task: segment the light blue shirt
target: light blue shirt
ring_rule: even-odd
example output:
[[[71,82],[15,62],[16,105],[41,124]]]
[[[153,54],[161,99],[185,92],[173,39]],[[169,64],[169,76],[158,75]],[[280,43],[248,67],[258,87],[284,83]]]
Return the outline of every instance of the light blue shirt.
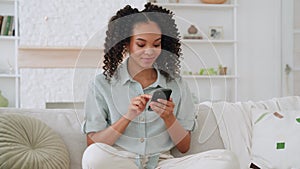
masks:
[[[140,83],[136,81],[129,75],[127,67],[128,58],[118,67],[116,74],[118,78],[115,76],[112,78],[110,83],[106,80],[104,75],[102,74],[97,75],[93,81],[89,84],[88,94],[85,104],[85,121],[83,125],[83,129],[84,133],[95,132],[100,131],[105,129],[120,119],[125,114],[128,112],[128,107],[132,98],[143,94],[152,94],[155,89],[160,88],[169,88],[173,90],[171,97],[175,104],[174,113],[177,119],[184,129],[191,131],[195,128],[195,118],[194,105],[192,101],[192,96],[187,84],[180,78],[169,81],[157,71],[157,80],[149,86],[143,89]],[[148,103],[145,110],[129,124],[122,136],[114,143],[128,151],[142,155],[149,155],[167,151],[169,151],[174,145],[166,129],[164,122],[156,112],[152,111],[148,111]]]

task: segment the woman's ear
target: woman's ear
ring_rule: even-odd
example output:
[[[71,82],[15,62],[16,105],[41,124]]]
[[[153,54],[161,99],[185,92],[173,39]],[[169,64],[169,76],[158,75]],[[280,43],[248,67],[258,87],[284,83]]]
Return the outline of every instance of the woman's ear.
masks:
[[[129,47],[130,49],[129,44],[125,44],[124,47],[124,51],[122,51],[126,54],[130,52]]]
[[[122,53],[124,58],[126,58],[129,53],[129,45],[127,44],[126,43],[123,47],[123,52]]]

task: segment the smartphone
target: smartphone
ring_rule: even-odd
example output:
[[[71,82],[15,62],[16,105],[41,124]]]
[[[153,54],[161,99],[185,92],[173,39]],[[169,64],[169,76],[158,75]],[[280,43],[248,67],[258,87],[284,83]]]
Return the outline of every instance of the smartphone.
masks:
[[[171,89],[159,88],[161,89],[157,89],[153,94],[150,102],[153,101],[157,101],[158,99],[169,100],[170,96],[172,92],[172,90]],[[151,111],[152,111],[151,107],[149,105],[148,110]]]

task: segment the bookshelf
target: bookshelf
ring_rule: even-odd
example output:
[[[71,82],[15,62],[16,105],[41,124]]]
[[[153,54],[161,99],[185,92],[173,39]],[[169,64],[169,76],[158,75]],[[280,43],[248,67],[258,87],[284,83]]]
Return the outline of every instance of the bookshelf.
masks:
[[[19,107],[19,86],[20,76],[18,68],[18,48],[19,44],[18,15],[18,0],[0,0],[0,16],[2,16],[2,20],[0,34],[0,88],[2,95],[8,99],[9,103],[8,107]],[[3,32],[3,28],[8,29]],[[9,22],[6,20],[10,20]]]
[[[197,97],[200,102],[205,101],[219,101],[223,100],[230,101],[237,101],[237,95],[238,76],[237,65],[237,6],[238,8],[237,0],[228,0],[223,4],[206,4],[201,2],[189,3],[180,0],[176,2],[169,0],[160,0],[159,3],[154,3],[167,8],[173,11],[175,15],[175,19],[180,33],[182,46],[183,59],[181,63],[182,69],[182,76],[188,83],[193,93],[193,95]],[[197,28],[197,34],[201,35],[201,38],[189,38],[188,28],[192,25]],[[210,33],[213,28],[221,28],[222,37],[215,38],[211,37]],[[219,75],[218,70],[219,65],[226,66],[227,68],[227,75]],[[217,74],[204,74],[200,75],[201,70],[207,70],[213,68]]]

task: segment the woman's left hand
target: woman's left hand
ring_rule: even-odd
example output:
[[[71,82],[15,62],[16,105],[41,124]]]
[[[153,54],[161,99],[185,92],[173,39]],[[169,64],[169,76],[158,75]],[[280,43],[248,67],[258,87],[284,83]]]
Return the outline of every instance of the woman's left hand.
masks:
[[[161,118],[165,121],[171,117],[174,117],[174,114],[173,113],[175,105],[171,97],[169,100],[158,99],[157,102],[153,101],[150,104],[151,107],[153,111],[154,111],[159,114]]]

